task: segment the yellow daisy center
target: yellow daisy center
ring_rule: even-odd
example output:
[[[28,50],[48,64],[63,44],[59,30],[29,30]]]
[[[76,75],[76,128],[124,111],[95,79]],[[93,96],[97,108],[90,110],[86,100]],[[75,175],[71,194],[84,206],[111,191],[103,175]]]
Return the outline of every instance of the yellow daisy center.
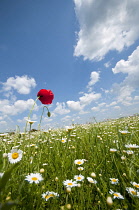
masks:
[[[65,142],[65,140],[62,140],[62,142]]]
[[[138,188],[139,188],[139,184],[135,184],[134,186]]]
[[[77,164],[82,164],[82,162],[80,161],[78,161]]]
[[[19,154],[15,152],[16,153],[12,153],[12,157],[13,159],[17,159],[19,156]]]
[[[46,194],[45,199],[49,199],[50,197],[54,197],[54,195],[52,194],[48,195],[47,196]]]
[[[117,182],[117,180],[116,179],[112,179],[112,182]]]
[[[32,177],[33,182],[34,181],[38,180],[38,178],[36,177]]]
[[[69,186],[72,186],[74,184],[72,183],[68,183]]]
[[[130,192],[134,195],[136,195],[138,194],[134,191],[132,191]]]
[[[117,197],[120,196],[116,193],[112,194]]]
[[[81,180],[81,177],[77,177],[78,180]]]

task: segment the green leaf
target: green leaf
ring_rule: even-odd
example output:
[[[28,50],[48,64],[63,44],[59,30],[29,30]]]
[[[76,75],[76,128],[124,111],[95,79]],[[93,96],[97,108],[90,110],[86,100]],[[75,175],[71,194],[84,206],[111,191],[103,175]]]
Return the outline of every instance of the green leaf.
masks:
[[[0,180],[0,192],[5,188],[6,184],[10,178],[11,176],[12,171],[19,165],[19,162],[15,164],[9,169],[5,172]]]

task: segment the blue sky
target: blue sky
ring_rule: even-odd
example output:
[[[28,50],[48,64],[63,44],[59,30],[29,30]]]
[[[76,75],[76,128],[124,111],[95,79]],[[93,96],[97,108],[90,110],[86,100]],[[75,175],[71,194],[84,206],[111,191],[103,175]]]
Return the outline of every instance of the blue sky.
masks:
[[[0,132],[14,130],[17,124],[22,131],[24,129],[27,117],[36,97],[37,93],[40,89],[51,89],[55,96],[53,103],[49,105],[49,109],[52,115],[49,119],[45,112],[42,123],[42,129],[47,129],[51,127],[61,127],[73,123],[79,123],[94,122],[93,118],[95,117],[97,121],[124,116],[128,116],[139,112],[139,27],[138,23],[139,17],[139,2],[128,0],[119,1],[115,0],[109,0],[105,2],[101,0],[62,0],[56,1],[40,0],[42,1],[35,0],[31,1],[25,0],[18,1],[2,0],[0,3],[0,98]],[[30,118],[36,121],[32,126],[37,129],[43,107],[40,101],[38,100]]]

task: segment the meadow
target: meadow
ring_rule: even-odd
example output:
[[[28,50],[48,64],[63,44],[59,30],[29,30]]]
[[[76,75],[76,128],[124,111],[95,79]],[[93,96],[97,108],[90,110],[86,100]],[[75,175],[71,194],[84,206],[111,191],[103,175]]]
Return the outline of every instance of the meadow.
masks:
[[[81,210],[117,209],[139,210],[139,155],[139,115],[97,123],[93,123],[81,125],[74,125],[61,129],[52,129],[45,131],[41,131],[10,134],[0,134],[0,192],[0,209],[39,210],[47,209],[54,210],[66,210],[66,209]]]

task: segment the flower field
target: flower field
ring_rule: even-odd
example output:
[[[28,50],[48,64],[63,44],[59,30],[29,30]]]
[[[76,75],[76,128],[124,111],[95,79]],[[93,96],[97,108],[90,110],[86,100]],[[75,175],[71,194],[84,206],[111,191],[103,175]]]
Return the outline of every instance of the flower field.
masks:
[[[99,123],[80,125],[74,125],[61,129],[11,134],[0,134],[0,178],[0,209],[13,209],[30,210],[34,209],[39,210],[47,209],[54,210],[62,209],[87,210],[112,209],[116,210],[120,209],[139,210],[139,116],[132,116],[124,118]]]

